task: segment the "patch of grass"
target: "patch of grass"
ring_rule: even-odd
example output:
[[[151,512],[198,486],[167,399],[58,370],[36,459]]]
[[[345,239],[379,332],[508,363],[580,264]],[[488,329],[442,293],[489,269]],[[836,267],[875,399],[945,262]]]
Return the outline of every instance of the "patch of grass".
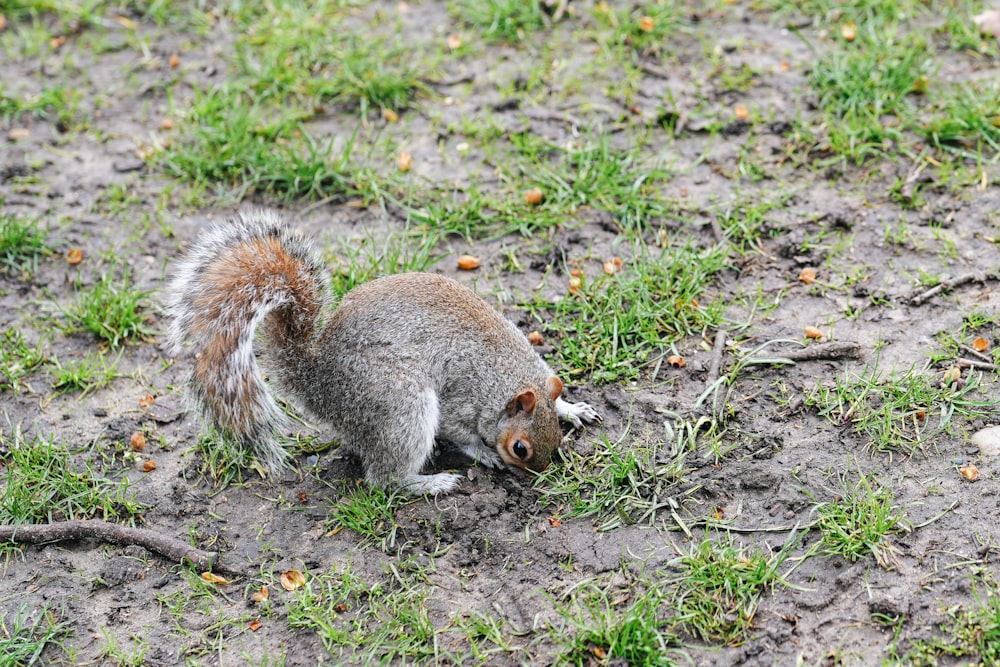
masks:
[[[340,527],[347,528],[362,536],[365,543],[377,544],[382,551],[388,552],[396,543],[397,526],[394,515],[397,508],[406,500],[396,492],[388,492],[380,488],[360,484],[350,490],[331,507],[326,524],[327,530],[339,530]]]
[[[9,389],[15,392],[20,390],[19,380],[38,369],[47,359],[42,350],[41,340],[33,347],[28,344],[19,330],[10,327],[0,335],[0,391]]]
[[[617,3],[606,3],[595,8],[595,16],[603,23],[613,28],[616,42],[640,52],[658,50],[664,47],[683,24],[684,16],[684,6],[675,0],[667,0],[662,2],[648,2],[635,6],[617,6]]]
[[[353,136],[338,153],[334,136],[322,141],[314,139],[301,124],[312,112],[294,108],[274,108],[248,96],[244,90],[236,86],[222,85],[205,92],[198,92],[187,114],[187,136],[153,158],[156,164],[170,175],[188,180],[199,186],[238,200],[254,192],[264,192],[287,200],[327,196],[338,199],[365,192],[365,184],[373,177],[352,163]]]
[[[839,555],[852,562],[871,554],[882,567],[890,568],[894,561],[894,550],[886,538],[890,535],[909,531],[909,525],[903,513],[895,504],[895,495],[890,487],[877,485],[873,477],[862,474],[853,486],[843,479],[835,501],[818,503],[814,509],[818,516],[816,527],[821,534],[820,552],[830,555]]]
[[[38,437],[29,441],[16,431],[12,433],[0,433],[0,445],[7,473],[0,499],[0,524],[49,523],[60,520],[94,518],[112,521],[134,521],[144,508],[135,499],[126,477],[117,482],[98,476],[88,464],[76,465],[66,447]]]
[[[537,476],[536,487],[542,490],[541,502],[548,506],[565,508],[560,512],[569,517],[595,517],[601,531],[637,523],[655,524],[658,512],[674,508],[671,498],[683,480],[685,454],[672,452],[669,446],[632,444],[623,448],[622,442],[612,443],[605,437],[594,443],[594,453],[586,457],[571,449],[561,450],[562,464],[552,466]]]
[[[760,201],[741,201],[730,205],[717,216],[717,222],[726,239],[736,251],[742,254],[760,249],[760,241],[764,235],[767,223],[767,213],[782,206],[786,198],[779,198],[772,202]]]
[[[556,610],[568,625],[568,628],[552,628],[551,635],[565,648],[556,663],[579,666],[598,664],[623,664],[656,667],[668,667],[675,664],[682,652],[675,647],[679,638],[668,629],[677,619],[663,613],[670,605],[659,587],[643,582],[632,582],[627,591],[621,591],[589,582],[574,589],[566,602],[556,604]]]
[[[930,351],[929,358],[932,364],[951,364],[959,357],[976,357],[974,343],[980,337],[987,343],[986,349],[978,353],[987,359],[992,358],[994,364],[1000,364],[1000,346],[993,345],[991,341],[995,339],[1000,328],[1000,317],[988,314],[976,309],[964,317],[961,329],[956,332],[952,330],[941,331],[935,337],[941,348]],[[930,287],[942,282],[937,275],[934,283],[926,286]]]
[[[540,0],[457,0],[453,6],[455,12],[460,19],[477,29],[485,38],[496,41],[516,43],[524,40],[545,26]]]
[[[924,84],[932,68],[928,44],[917,34],[900,34],[895,28],[874,24],[858,24],[858,38],[853,42],[844,42],[817,59],[810,75],[810,84],[819,97],[820,108],[824,111],[830,149],[860,163],[868,158],[889,153],[891,145],[901,141],[913,107],[908,98]]]
[[[289,102],[296,99],[311,103],[332,101],[360,108],[363,115],[370,107],[397,110],[408,108],[425,85],[421,82],[419,60],[413,51],[399,44],[398,34],[380,35],[376,24],[365,26],[362,38],[356,27],[344,24],[345,8],[338,2],[305,3],[282,0],[269,4],[266,10],[252,5],[237,19],[242,25],[241,37],[236,44],[238,77],[247,79],[246,83],[265,100]]]
[[[62,363],[56,358],[51,359],[49,363],[49,369],[53,376],[52,388],[59,394],[80,390],[83,396],[94,390],[108,386],[118,376],[117,365],[121,354],[109,363],[105,354],[90,352],[82,359],[69,361]]]
[[[82,95],[80,91],[62,86],[45,87],[36,95],[29,97],[20,97],[7,91],[3,83],[0,83],[0,115],[5,125],[16,121],[27,113],[37,119],[53,121],[57,130],[65,133],[80,126],[79,105]]]
[[[715,275],[726,266],[726,249],[720,246],[703,249],[688,243],[683,246],[665,248],[657,252],[640,243],[633,244],[633,255],[621,273],[610,275],[603,273],[592,281],[583,280],[568,295],[554,304],[536,301],[529,306],[541,320],[541,309],[549,309],[555,314],[550,329],[560,337],[559,361],[573,373],[587,372],[595,382],[604,383],[636,379],[653,364],[653,374],[672,343],[705,328],[716,328],[721,322],[725,306],[720,300],[705,297],[705,291]]]
[[[815,407],[834,424],[843,425],[850,424],[867,439],[866,446],[881,452],[903,451],[910,454],[941,433],[951,433],[955,415],[967,418],[985,417],[994,413],[995,403],[988,400],[973,398],[983,377],[981,373],[972,370],[965,378],[945,383],[940,377],[933,377],[913,366],[902,375],[888,376],[879,370],[877,361],[858,376],[844,375],[836,379],[835,387],[819,386],[806,397],[807,404]]]
[[[41,664],[41,655],[47,646],[57,644],[62,636],[67,633],[68,622],[58,620],[53,612],[46,607],[40,610],[33,610],[23,607],[12,615],[0,611],[0,654],[3,664],[7,667],[26,667],[36,664]]]
[[[968,83],[936,93],[934,102],[928,111],[929,119],[917,125],[917,131],[938,147],[971,149],[974,154],[985,146],[993,152],[1000,151],[1000,84],[990,83]]]
[[[439,260],[441,251],[437,249],[439,237],[433,230],[419,231],[378,238],[371,234],[359,241],[355,239],[341,240],[329,258],[332,262],[332,289],[335,294],[342,295],[361,284],[382,276],[399,273],[426,271]]]
[[[944,636],[931,639],[920,639],[913,641],[910,649],[903,658],[904,664],[925,665],[937,665],[939,657],[976,658],[976,665],[1000,665],[1000,594],[995,583],[987,581],[974,587],[975,603],[967,606],[956,606],[945,610],[948,620],[939,626]]]
[[[736,646],[748,639],[761,595],[764,591],[786,583],[778,571],[790,554],[793,539],[777,554],[766,554],[759,550],[737,545],[730,536],[717,543],[707,536],[700,541],[691,544],[688,550],[668,565],[680,571],[673,583],[674,588],[669,599],[676,607],[675,628],[710,643],[721,642]]]
[[[437,657],[434,626],[425,603],[430,591],[424,572],[410,561],[386,564],[386,580],[376,583],[370,583],[355,575],[348,564],[325,575],[309,575],[305,586],[299,589],[294,600],[288,604],[288,619],[290,627],[314,630],[328,652],[367,663],[390,664],[397,660],[418,662]]]
[[[6,274],[15,273],[28,276],[37,270],[37,262],[40,257],[49,256],[53,252],[47,241],[48,232],[40,227],[37,220],[31,220],[12,213],[0,212],[0,268]],[[0,199],[0,207],[5,203]]]
[[[641,143],[637,141],[631,150],[615,149],[606,135],[578,146],[559,146],[540,140],[529,134],[519,134],[512,137],[518,158],[509,170],[515,175],[514,180],[525,187],[538,187],[545,196],[539,210],[544,211],[555,210],[569,217],[582,207],[589,207],[608,212],[622,230],[644,231],[654,227],[654,223],[675,215],[674,206],[659,195],[657,185],[666,181],[671,174],[666,168],[641,156]]]
[[[143,311],[147,303],[150,292],[135,289],[131,283],[130,271],[123,265],[120,280],[114,277],[114,271],[107,272],[90,288],[81,292],[77,300],[65,311],[70,323],[74,326],[91,332],[114,347],[129,340],[153,334],[154,330],[148,324],[148,317]]]
[[[470,647],[468,656],[457,655],[453,656],[456,664],[483,664],[498,659],[508,664],[516,664],[522,655],[526,660],[528,653],[522,647],[512,645],[512,629],[505,628],[506,620],[495,616],[474,611],[464,611],[454,617],[449,629],[461,634]]]
[[[216,487],[225,487],[235,483],[242,483],[244,470],[255,470],[262,477],[266,476],[266,471],[257,461],[250,449],[222,436],[211,428],[205,431],[190,451],[198,455],[201,461],[199,472],[209,477]]]

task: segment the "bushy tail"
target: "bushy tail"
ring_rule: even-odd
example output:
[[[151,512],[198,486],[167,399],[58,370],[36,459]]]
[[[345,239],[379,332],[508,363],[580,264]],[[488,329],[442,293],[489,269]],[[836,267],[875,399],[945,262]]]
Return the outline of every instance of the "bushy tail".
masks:
[[[197,356],[192,381],[193,392],[203,411],[223,435],[252,450],[259,462],[274,472],[285,467],[287,454],[274,438],[285,417],[265,383],[253,351],[254,332],[263,322],[265,335],[274,350],[279,373],[291,370],[280,366],[307,354],[319,328],[326,302],[327,275],[322,263],[306,241],[290,233],[277,214],[266,211],[249,211],[203,234],[176,267],[175,276],[168,287],[167,306],[171,319],[169,338],[175,353],[185,341],[192,343]]]

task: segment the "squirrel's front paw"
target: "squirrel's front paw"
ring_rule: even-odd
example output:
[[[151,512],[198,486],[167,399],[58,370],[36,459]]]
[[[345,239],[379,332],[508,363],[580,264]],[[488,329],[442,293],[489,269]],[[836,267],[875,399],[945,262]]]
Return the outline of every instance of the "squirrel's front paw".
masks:
[[[556,409],[559,417],[570,423],[577,428],[581,428],[585,422],[587,423],[600,422],[602,419],[600,415],[593,407],[583,402],[572,404],[560,398],[556,400]]]

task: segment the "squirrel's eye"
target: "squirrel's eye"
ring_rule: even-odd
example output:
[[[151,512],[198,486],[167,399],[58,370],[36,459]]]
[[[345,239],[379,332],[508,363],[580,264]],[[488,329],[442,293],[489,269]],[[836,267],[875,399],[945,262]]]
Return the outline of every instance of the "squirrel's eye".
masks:
[[[527,459],[528,455],[528,448],[522,441],[518,440],[513,444],[512,449],[513,453],[522,461]]]

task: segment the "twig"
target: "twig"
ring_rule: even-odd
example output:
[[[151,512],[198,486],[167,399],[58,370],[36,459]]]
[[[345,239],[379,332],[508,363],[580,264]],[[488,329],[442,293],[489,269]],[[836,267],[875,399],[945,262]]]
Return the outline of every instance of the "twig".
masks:
[[[552,22],[555,23],[559,21],[568,9],[569,0],[558,0],[558,4],[555,10],[552,15]],[[552,3],[549,3],[551,7]]]
[[[434,79],[426,78],[422,80],[428,84],[433,86],[448,87],[464,83],[474,82],[476,76],[472,72],[467,74],[459,75],[445,79]]]
[[[965,368],[974,368],[984,370],[996,371],[999,368],[993,363],[961,358],[955,360],[956,367]]]
[[[662,69],[650,64],[640,62],[636,66],[642,71],[656,77],[666,79],[670,79],[671,77],[670,73]]]
[[[716,334],[710,363],[708,376],[706,382],[706,386],[709,386],[717,380],[720,374],[725,348],[727,333],[724,329],[719,329]]]
[[[944,281],[922,293],[911,298],[911,303],[918,306],[928,299],[943,291],[952,289],[966,284],[972,282],[984,283],[988,277],[984,272],[978,271],[960,276],[951,280]]]
[[[582,126],[582,122],[573,115],[562,112],[544,109],[526,109],[521,112],[530,118],[537,120],[548,120],[561,122],[578,127]]]
[[[922,523],[912,526],[912,530],[916,530],[925,527],[938,520],[948,513],[956,508],[960,504],[960,500],[955,500],[952,504],[941,512]]]
[[[178,563],[189,563],[199,570],[213,570],[234,573],[241,571],[220,562],[218,552],[208,552],[192,547],[184,541],[146,529],[129,527],[99,520],[71,520],[47,524],[0,525],[0,542],[10,542],[28,544],[37,544],[73,540],[96,540],[121,545],[138,545]]]
[[[774,363],[780,363],[784,361],[798,362],[805,361],[832,360],[843,358],[860,358],[862,354],[862,349],[859,343],[847,341],[843,342],[833,342],[822,344],[813,344],[797,350],[775,351],[773,358],[748,359],[745,363],[765,363],[770,360]]]
[[[759,527],[743,527],[735,526],[707,519],[691,522],[690,527],[702,527],[710,529],[723,530],[728,532],[741,533],[790,532],[788,531],[808,530],[817,524],[818,519],[801,526],[797,524],[789,526]]]
[[[970,354],[987,363],[992,363],[991,357],[965,344],[961,344],[960,347],[961,349]]]

